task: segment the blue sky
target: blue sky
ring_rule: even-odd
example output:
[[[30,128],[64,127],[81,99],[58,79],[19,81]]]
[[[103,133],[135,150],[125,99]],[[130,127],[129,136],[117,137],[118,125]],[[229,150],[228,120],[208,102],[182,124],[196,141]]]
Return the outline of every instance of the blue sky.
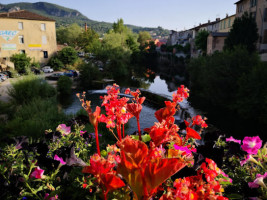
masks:
[[[235,14],[236,7],[234,3],[239,0],[41,0],[46,2],[53,3],[66,7],[75,9],[79,11],[90,19],[98,21],[113,22],[120,18],[124,20],[125,24],[129,24],[147,27],[155,27],[160,26],[167,29],[178,30],[189,29],[201,23],[205,23],[209,20],[214,21],[216,17],[224,18],[227,12],[230,15]],[[5,4],[17,2],[39,2],[32,0],[1,0],[0,3]]]

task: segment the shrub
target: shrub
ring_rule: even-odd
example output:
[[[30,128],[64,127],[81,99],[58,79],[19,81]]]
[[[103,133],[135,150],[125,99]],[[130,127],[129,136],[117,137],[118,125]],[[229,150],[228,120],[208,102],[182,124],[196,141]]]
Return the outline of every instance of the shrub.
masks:
[[[31,61],[31,66],[36,68],[40,69],[40,63],[35,61],[35,59],[32,63]]]
[[[27,57],[27,55],[22,53],[23,54],[13,54],[10,59],[14,64],[15,65],[15,69],[20,73],[25,73],[27,68],[29,68],[31,59],[30,57]]]
[[[66,47],[64,48],[60,51],[58,53],[58,57],[61,62],[65,65],[73,65],[78,58],[77,53],[74,48],[70,47]]]
[[[64,67],[64,65],[60,59],[59,60],[58,56],[55,56],[53,57],[49,60],[48,65],[52,67],[55,71],[59,70]]]
[[[70,95],[71,93],[72,82],[71,78],[70,78],[67,76],[61,76],[58,81],[57,84],[57,90],[60,94],[61,95]]]
[[[97,67],[92,66],[92,64],[90,63],[86,64],[84,64],[79,67],[80,76],[79,77],[79,83],[80,87],[84,87],[84,88],[89,87],[93,86],[92,85],[93,80],[98,80],[102,78],[101,75],[102,77],[101,73]]]
[[[56,90],[43,79],[40,78],[33,75],[29,75],[20,79],[15,82],[11,82],[13,87],[9,89],[8,93],[11,98],[12,103],[16,105],[21,105],[29,102],[33,99],[37,97],[44,98],[48,98],[56,95]]]
[[[36,138],[43,137],[44,131],[52,127],[56,127],[58,123],[60,123],[66,119],[65,115],[58,111],[56,99],[55,98],[47,99],[35,98],[20,107],[17,107],[16,111],[13,115],[12,120],[8,121],[5,127],[5,134],[8,134],[8,136],[28,136]]]

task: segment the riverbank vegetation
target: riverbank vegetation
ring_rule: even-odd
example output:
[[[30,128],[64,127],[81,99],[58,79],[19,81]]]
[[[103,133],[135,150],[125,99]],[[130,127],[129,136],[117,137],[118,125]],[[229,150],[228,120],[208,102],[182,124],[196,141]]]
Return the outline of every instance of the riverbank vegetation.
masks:
[[[34,138],[38,138],[42,137],[45,130],[49,127],[55,127],[59,123],[66,120],[66,116],[59,109],[57,105],[56,96],[56,90],[44,80],[34,75],[28,75],[12,83],[12,87],[8,93],[10,97],[10,101],[7,103],[2,103],[5,109],[1,114],[6,116],[6,120],[1,120],[1,138],[4,140],[10,138],[14,136],[29,136]]]
[[[256,51],[256,42],[258,37],[257,32],[257,27],[253,17],[246,14],[235,21],[227,39],[224,51],[215,53],[208,56],[202,56],[191,60],[188,68],[190,87],[192,94],[190,100],[193,104],[193,106],[209,113],[215,121],[221,121],[216,123],[220,128],[220,124],[232,124],[231,127],[235,124],[234,134],[239,135],[247,134],[254,135],[256,133],[266,139],[265,131],[267,127],[267,103],[266,99],[267,95],[267,63],[260,61],[259,55]],[[217,115],[221,112],[221,116]]]
[[[73,30],[68,30],[72,27],[64,28],[65,32],[60,30],[58,33],[58,40],[68,44],[83,53],[84,64],[78,66],[82,79],[80,82],[80,87],[87,87],[92,84],[93,81],[99,81],[100,78],[114,79],[117,83],[121,83],[125,80],[130,80],[135,70],[135,74],[138,70],[143,77],[145,69],[144,65],[148,64],[155,63],[156,54],[154,42],[151,41],[151,37],[149,33],[144,31],[138,34],[131,32],[133,31],[125,26],[123,20],[119,18],[118,22],[114,22],[112,28],[100,40],[98,34],[93,30],[88,27],[86,31],[80,29],[74,25],[72,26]],[[59,61],[63,62],[59,55],[56,57],[51,59],[51,65],[61,65]],[[96,76],[96,70],[100,70],[102,73],[101,77],[98,73],[96,77],[89,75],[93,73]],[[84,77],[90,78],[86,81]],[[123,79],[120,77],[126,77]],[[72,31],[77,29],[77,31]]]

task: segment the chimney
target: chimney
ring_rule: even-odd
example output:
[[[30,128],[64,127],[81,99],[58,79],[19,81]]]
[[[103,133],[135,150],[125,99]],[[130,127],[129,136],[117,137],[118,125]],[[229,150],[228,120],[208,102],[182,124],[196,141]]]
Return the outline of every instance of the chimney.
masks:
[[[85,23],[85,32],[87,32],[87,23]]]
[[[210,23],[210,20],[208,20],[208,23]]]
[[[220,18],[216,18],[216,21],[220,21]]]
[[[228,17],[228,13],[226,13],[226,19]]]

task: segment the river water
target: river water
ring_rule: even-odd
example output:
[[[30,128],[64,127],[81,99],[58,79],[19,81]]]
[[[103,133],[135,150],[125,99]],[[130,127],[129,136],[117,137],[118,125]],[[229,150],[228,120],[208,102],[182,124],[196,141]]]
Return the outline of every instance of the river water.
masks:
[[[154,80],[150,82],[146,81],[146,89],[140,88],[150,92],[156,94],[172,99],[172,95],[176,90],[178,86],[172,83],[168,83],[157,75]],[[140,123],[141,129],[148,128],[152,126],[157,121],[154,114],[157,109],[150,105],[144,102],[143,107],[140,116]],[[99,106],[101,105],[100,96],[103,96],[107,94],[105,89],[100,90],[87,90],[87,99],[91,101],[92,107]],[[182,121],[186,111],[189,116],[194,116],[201,113],[200,112],[191,107],[189,102],[185,100],[185,101],[180,104],[180,106],[185,112],[179,112],[175,115],[176,121]],[[81,108],[82,110],[81,104],[78,98],[73,94],[72,103],[63,109],[65,113],[71,115],[75,115]],[[138,130],[137,129],[136,119],[132,118],[129,122],[129,127],[126,132],[128,135]]]

